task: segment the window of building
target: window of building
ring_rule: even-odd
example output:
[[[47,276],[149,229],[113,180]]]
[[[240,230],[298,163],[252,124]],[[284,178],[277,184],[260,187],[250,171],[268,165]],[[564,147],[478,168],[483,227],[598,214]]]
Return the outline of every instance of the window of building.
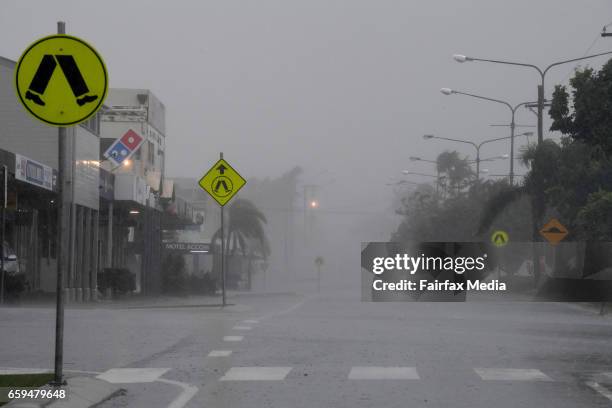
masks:
[[[148,153],[148,162],[153,165],[155,164],[155,146],[151,141],[147,141]]]
[[[99,137],[100,135],[100,115],[101,114],[97,113],[96,114],[86,121],[81,123],[80,126],[81,126],[89,131],[95,135]]]

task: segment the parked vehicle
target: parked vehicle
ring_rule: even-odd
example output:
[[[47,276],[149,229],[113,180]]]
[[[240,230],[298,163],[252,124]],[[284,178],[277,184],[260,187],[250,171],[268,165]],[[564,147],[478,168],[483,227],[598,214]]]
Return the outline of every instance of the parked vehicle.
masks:
[[[4,271],[11,275],[16,275],[20,273],[20,270],[18,258],[14,250],[9,246],[7,242],[4,242],[3,250],[4,256]]]

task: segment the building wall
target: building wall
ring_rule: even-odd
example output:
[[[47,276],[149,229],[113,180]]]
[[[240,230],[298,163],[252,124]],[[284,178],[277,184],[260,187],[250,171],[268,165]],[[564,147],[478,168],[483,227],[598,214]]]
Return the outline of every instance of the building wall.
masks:
[[[14,62],[0,56],[0,147],[8,151],[21,154],[51,167],[57,169],[58,152],[57,147],[57,129],[43,124],[34,118],[22,107],[17,98],[13,83],[14,69]]]
[[[165,107],[150,91],[141,89],[117,89],[113,88],[109,92],[106,102],[107,108],[102,118],[101,129],[102,144],[104,150],[116,139],[121,137],[131,128],[145,139],[138,151],[133,154],[129,165],[112,170],[116,174],[128,173],[143,177],[152,189],[158,190],[163,177],[165,157]],[[105,169],[110,170],[110,163],[104,163]]]
[[[74,128],[75,163],[74,164],[74,200],[76,204],[82,205],[97,210],[99,206],[99,167],[98,163],[100,142],[98,137],[82,127],[78,126]]]
[[[143,106],[147,107],[148,112],[147,121],[162,134],[166,134],[166,116],[165,106],[150,90],[144,89],[120,88],[112,88],[108,95],[106,101],[106,106],[115,106],[132,107]],[[145,95],[140,97],[138,95]]]
[[[78,301],[91,299],[96,290],[97,258],[99,191],[99,139],[97,133],[97,117],[83,125],[68,127],[66,134],[66,161],[64,169],[65,181],[63,194],[65,202],[64,222],[69,232],[64,238],[64,254],[70,254],[72,259],[66,263],[65,286],[70,293],[69,299]],[[5,150],[28,158],[57,170],[58,166],[58,133],[57,128],[41,123],[26,112],[17,99],[13,84],[14,62],[0,56],[0,147]],[[45,246],[55,239],[42,234],[41,230],[56,231],[56,212],[40,206],[54,197],[43,188],[13,183],[19,197],[28,197],[27,205],[23,204],[24,200],[18,200],[20,213],[27,213],[27,222],[9,226],[14,232],[13,242],[25,250],[20,252],[25,266],[24,270],[32,290],[54,290],[54,272],[57,255]],[[10,168],[14,174],[17,168]],[[83,127],[90,125],[90,130]]]

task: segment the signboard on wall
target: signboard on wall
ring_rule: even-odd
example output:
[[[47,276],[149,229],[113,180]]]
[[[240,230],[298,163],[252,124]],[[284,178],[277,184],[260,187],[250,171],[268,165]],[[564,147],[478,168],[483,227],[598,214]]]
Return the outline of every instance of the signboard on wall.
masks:
[[[184,253],[206,253],[210,252],[210,243],[196,243],[174,242],[164,242],[162,244],[164,251],[174,251]]]
[[[15,154],[15,179],[38,186],[51,191],[55,190],[55,179],[53,171],[51,167],[19,154]]]

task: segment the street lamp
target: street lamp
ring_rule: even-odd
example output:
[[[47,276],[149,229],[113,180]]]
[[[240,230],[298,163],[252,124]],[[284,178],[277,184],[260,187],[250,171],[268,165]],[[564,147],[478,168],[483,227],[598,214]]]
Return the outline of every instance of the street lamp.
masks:
[[[384,185],[391,186],[397,186],[405,184],[410,184],[419,185],[423,183],[420,183],[407,180],[402,180],[392,183],[387,183]]]
[[[421,161],[430,163],[437,164],[437,161],[433,160],[429,160],[418,157],[412,156],[410,158],[411,161]]]
[[[422,157],[411,156],[409,159],[412,161],[420,161],[435,164],[436,166],[436,172],[437,172],[435,176],[418,173],[413,173],[425,176],[435,177],[436,179],[436,193],[440,192],[439,191],[439,187],[442,179],[445,179],[445,176],[440,176],[440,170],[439,172],[438,162],[434,160],[430,160],[421,158]],[[410,174],[409,170],[405,170],[401,172],[404,174]],[[433,137],[433,135],[427,135],[425,136],[429,136]],[[424,137],[427,139],[430,137]]]
[[[485,59],[470,57],[460,54],[454,54],[453,59],[460,63],[477,61],[519,66],[535,69],[540,75],[541,80],[538,89],[537,109],[538,121],[537,129],[538,133],[538,144],[543,141],[543,120],[544,98],[544,89],[545,77],[547,73],[551,68],[564,64],[612,54],[612,51],[607,51],[602,53],[594,54],[578,58],[560,61],[553,63],[542,69],[536,65],[509,61]]]
[[[476,169],[477,179],[479,179],[480,169],[480,162],[484,160],[480,160],[480,148],[484,145],[493,142],[502,140],[506,140],[511,138],[511,136],[496,138],[483,141],[478,144],[471,141],[436,136],[429,134],[427,134],[422,137],[427,140],[431,139],[435,139],[451,141],[461,143],[468,144],[472,146],[476,149]],[[514,136],[532,136],[534,132],[525,132]],[[488,162],[492,160],[487,159]]]
[[[514,173],[514,135],[516,126],[515,121],[515,114],[519,107],[529,104],[533,102],[523,102],[513,106],[509,103],[505,101],[488,97],[482,96],[460,91],[454,90],[450,88],[441,88],[439,91],[445,95],[451,95],[455,94],[467,96],[479,99],[497,103],[502,104],[510,109],[511,115],[510,130],[511,128],[510,141],[510,168],[509,177],[510,185],[513,185]]]
[[[428,177],[438,178],[438,176],[429,174],[422,173],[416,172],[412,172],[407,170],[403,170],[402,173],[402,174],[407,175],[416,175]]]
[[[508,154],[505,154],[501,155],[488,158],[480,159],[480,162],[489,161],[493,161],[503,159],[508,159],[509,157],[509,155]],[[477,160],[468,160],[468,162],[473,163],[477,162],[475,161]]]

